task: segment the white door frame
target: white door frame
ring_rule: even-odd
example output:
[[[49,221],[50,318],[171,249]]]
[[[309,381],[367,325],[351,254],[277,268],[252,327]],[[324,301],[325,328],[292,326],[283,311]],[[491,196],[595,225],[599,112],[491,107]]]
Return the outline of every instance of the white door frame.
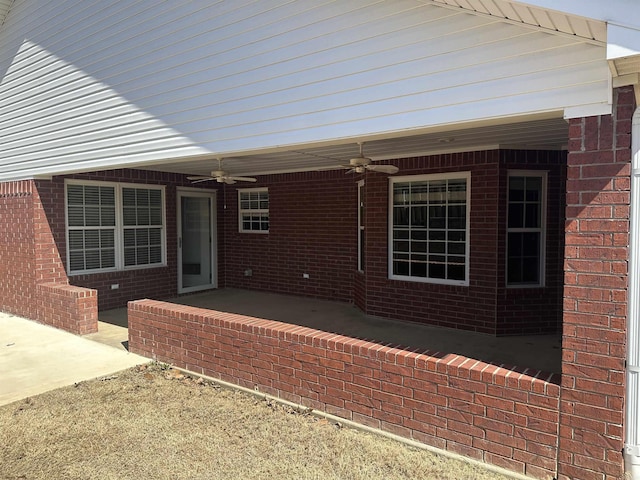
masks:
[[[184,187],[178,187],[176,198],[176,222],[177,244],[177,267],[178,294],[187,293],[202,290],[217,288],[218,284],[217,237],[217,202],[216,191],[210,191],[201,189]],[[211,282],[207,284],[184,288],[182,285],[183,280],[182,249],[182,216],[181,197],[189,197],[208,198],[210,202],[210,211],[211,253],[210,257],[211,261],[210,269],[211,273]]]

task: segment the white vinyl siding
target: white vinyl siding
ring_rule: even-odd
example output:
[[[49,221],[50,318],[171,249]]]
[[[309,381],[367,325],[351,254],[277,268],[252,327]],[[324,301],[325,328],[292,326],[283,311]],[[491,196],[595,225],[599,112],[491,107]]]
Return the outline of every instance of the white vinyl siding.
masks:
[[[100,182],[84,182],[75,180],[66,182],[67,264],[68,274],[92,273],[153,266],[165,265],[164,188],[160,187]]]
[[[363,0],[345,2],[264,0],[260,2],[164,2],[141,0],[132,4],[112,1],[81,3],[65,0],[18,1],[0,32],[0,129],[4,133],[0,153],[0,180],[117,166],[152,164],[162,160],[205,154],[223,155],[396,132],[413,131],[444,124],[489,120],[506,116],[562,111],[565,107],[608,103],[609,75],[604,46],[585,43],[580,39],[546,33],[465,12],[409,0],[386,2]]]
[[[460,285],[468,285],[469,255],[470,172],[457,172],[455,173],[390,178],[389,245],[389,277],[393,279]]]
[[[269,233],[269,193],[267,188],[255,188],[251,189],[242,189],[238,190],[239,213],[239,232],[262,233]]]

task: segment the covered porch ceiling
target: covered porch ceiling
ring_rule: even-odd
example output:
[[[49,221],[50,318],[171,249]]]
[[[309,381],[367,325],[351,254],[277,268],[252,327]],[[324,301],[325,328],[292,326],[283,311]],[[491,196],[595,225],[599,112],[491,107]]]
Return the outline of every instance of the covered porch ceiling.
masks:
[[[558,112],[557,116],[525,119],[503,119],[499,122],[462,126],[458,128],[445,127],[424,132],[377,138],[346,139],[338,143],[322,145],[302,145],[297,148],[277,149],[264,152],[250,152],[245,155],[237,155],[223,159],[225,172],[235,175],[261,175],[329,170],[347,162],[358,155],[358,142],[363,142],[365,155],[375,161],[458,152],[488,150],[500,148],[561,150],[566,149],[568,138],[568,124]],[[192,175],[207,175],[218,167],[215,155],[210,155],[141,167],[145,169]]]

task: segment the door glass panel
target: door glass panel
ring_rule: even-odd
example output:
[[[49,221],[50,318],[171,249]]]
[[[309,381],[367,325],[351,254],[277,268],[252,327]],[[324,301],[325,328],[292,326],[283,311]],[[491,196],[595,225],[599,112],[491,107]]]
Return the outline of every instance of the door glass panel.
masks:
[[[182,244],[181,252],[182,274],[182,289],[212,285],[211,256],[211,212],[210,199],[203,197],[195,197],[181,196],[181,222]]]

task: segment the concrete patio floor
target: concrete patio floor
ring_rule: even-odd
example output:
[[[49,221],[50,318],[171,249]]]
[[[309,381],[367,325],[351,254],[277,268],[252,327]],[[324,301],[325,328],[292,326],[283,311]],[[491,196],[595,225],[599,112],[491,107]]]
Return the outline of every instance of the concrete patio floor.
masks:
[[[39,323],[9,314],[0,312],[0,370],[2,374],[0,384],[0,405],[4,405],[57,388],[92,379],[109,375],[139,364],[148,363],[148,359],[125,351],[121,346],[117,349],[91,341],[86,337],[82,337]],[[120,337],[123,330],[126,339],[127,330],[120,327],[113,327],[120,329]]]
[[[535,369],[559,374],[561,363],[561,335],[495,337],[484,334],[383,319],[366,315],[354,306],[342,303],[291,296],[235,289],[220,289],[166,300],[169,302],[295,324],[383,344],[401,345],[410,348],[462,355],[489,363]],[[113,330],[112,325],[127,326],[126,308],[99,312],[99,332],[88,337],[114,346],[127,341],[124,330]]]

